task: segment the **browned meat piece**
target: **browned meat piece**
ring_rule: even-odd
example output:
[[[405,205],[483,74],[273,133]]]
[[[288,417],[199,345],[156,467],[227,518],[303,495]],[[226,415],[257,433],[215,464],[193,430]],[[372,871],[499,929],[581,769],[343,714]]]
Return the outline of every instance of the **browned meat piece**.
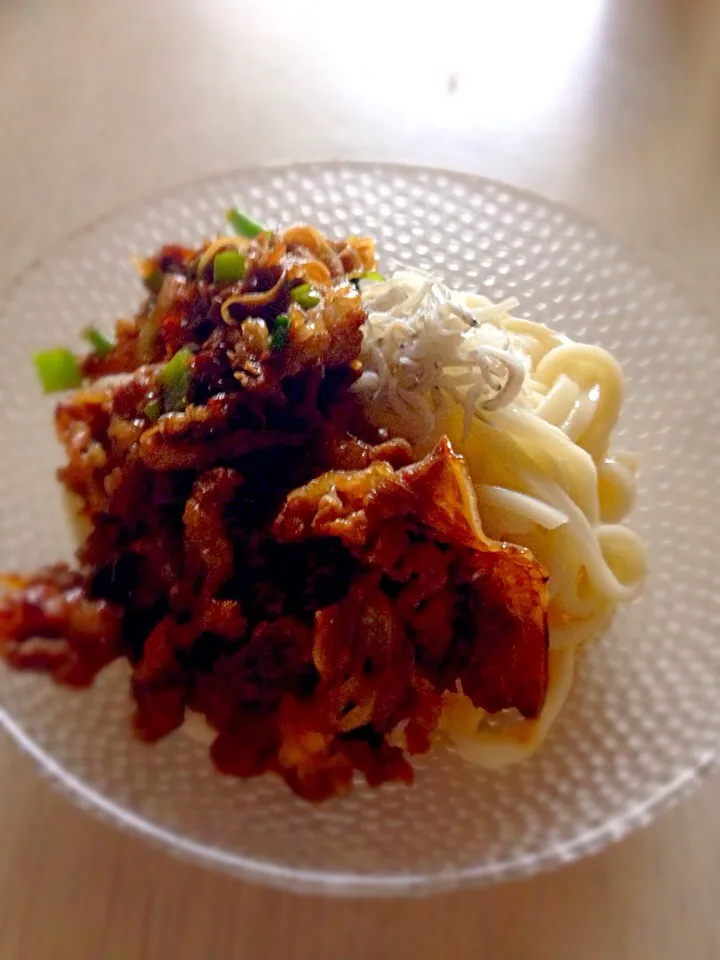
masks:
[[[38,573],[27,579],[14,578],[11,592],[0,600],[0,650],[12,666],[46,670],[58,680],[72,686],[87,686],[102,667],[121,654],[119,612],[103,600],[92,600],[85,594],[85,578],[61,565]]]
[[[234,565],[234,553],[225,522],[224,511],[232,501],[237,490],[243,481],[242,475],[229,468],[215,468],[204,473],[194,483],[191,495],[185,506],[183,516],[188,567],[205,570],[205,588],[211,596],[232,576]]]
[[[322,432],[319,447],[319,456],[323,465],[332,470],[357,470],[362,469],[377,461],[384,461],[396,468],[408,465],[414,461],[412,450],[408,442],[402,439],[396,438],[376,444],[365,443],[345,430],[339,428],[332,423],[328,424]]]
[[[476,705],[492,711],[515,707],[527,717],[538,716],[546,693],[548,644],[546,575],[528,551],[516,546],[495,542],[484,536],[472,497],[472,488],[462,459],[454,455],[448,441],[444,439],[426,459],[397,471],[382,461],[360,471],[329,472],[290,494],[276,522],[275,533],[282,541],[327,536],[340,538],[352,554],[395,582],[396,607],[404,612],[404,625],[414,633],[423,672],[433,680],[452,689],[457,678]],[[452,623],[450,632],[442,623]]]

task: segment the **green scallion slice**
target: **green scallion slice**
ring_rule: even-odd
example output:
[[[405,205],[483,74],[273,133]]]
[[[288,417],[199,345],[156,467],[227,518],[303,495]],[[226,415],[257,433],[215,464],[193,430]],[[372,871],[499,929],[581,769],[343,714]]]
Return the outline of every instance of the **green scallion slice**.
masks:
[[[48,393],[76,388],[82,383],[82,375],[80,367],[76,358],[72,352],[66,348],[54,348],[36,353],[33,358],[35,368],[44,392]]]
[[[215,284],[221,285],[234,283],[244,278],[246,271],[246,261],[244,255],[237,250],[231,249],[219,252],[215,257],[213,263],[213,279]]]
[[[103,357],[112,351],[114,344],[98,330],[93,327],[87,327],[82,333],[83,337],[88,341],[92,348],[95,355],[99,357]]]
[[[360,279],[364,280],[368,280],[376,282],[384,282],[385,277],[377,271],[371,270],[363,273]]]
[[[227,220],[237,235],[251,238],[255,237],[264,232],[268,232],[267,228],[248,217],[235,208],[231,208],[227,212],[226,216]]]
[[[188,394],[191,378],[191,368],[193,360],[193,353],[188,349],[183,347],[167,362],[160,372],[159,377],[163,393],[163,412],[180,412],[186,408],[188,401]]]
[[[305,283],[293,288],[290,292],[290,296],[292,300],[304,309],[309,309],[319,304],[321,299],[320,295],[313,291],[311,284]]]
[[[283,313],[275,317],[273,331],[270,340],[271,350],[276,351],[284,349],[288,343],[290,332],[291,322],[289,317]]]
[[[144,406],[143,411],[146,417],[152,422],[156,421],[160,417],[162,410],[160,400],[155,398],[151,400]]]

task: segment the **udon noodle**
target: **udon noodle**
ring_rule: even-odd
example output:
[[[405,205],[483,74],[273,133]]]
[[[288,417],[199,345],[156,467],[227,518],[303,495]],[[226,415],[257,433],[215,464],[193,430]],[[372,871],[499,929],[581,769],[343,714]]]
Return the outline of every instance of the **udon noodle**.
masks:
[[[529,720],[514,715],[499,719],[473,707],[461,692],[447,694],[443,726],[464,757],[485,766],[500,766],[525,759],[539,747],[570,693],[576,651],[606,630],[617,604],[631,600],[639,592],[646,570],[645,550],[639,538],[621,522],[633,505],[637,458],[629,453],[611,452],[610,441],[623,401],[623,377],[618,363],[604,348],[576,343],[544,325],[512,316],[516,300],[495,304],[479,294],[454,292],[419,271],[403,270],[384,283],[362,283],[363,299],[368,312],[363,351],[364,372],[355,389],[363,399],[368,416],[389,435],[407,437],[423,448],[445,433],[465,459],[475,488],[482,525],[488,536],[528,547],[549,574],[550,683],[541,717]]]

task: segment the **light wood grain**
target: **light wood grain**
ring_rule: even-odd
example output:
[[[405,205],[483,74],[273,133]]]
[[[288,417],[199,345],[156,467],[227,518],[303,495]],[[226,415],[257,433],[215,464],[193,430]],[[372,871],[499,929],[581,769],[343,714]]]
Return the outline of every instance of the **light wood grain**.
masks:
[[[76,226],[126,201],[193,177],[249,163],[293,159],[373,158],[437,164],[478,171],[563,200],[665,254],[706,291],[720,292],[716,254],[720,235],[720,7],[715,0],[516,0],[467,4],[448,0],[429,18],[389,0],[353,5],[244,3],[237,0],[163,0],[102,3],[91,0],[0,0],[0,283]],[[420,902],[329,902],[256,889],[174,860],[89,818],[54,793],[5,738],[0,740],[0,960],[224,960],[237,957],[324,960],[473,958],[477,960],[719,960],[720,825],[718,776],[652,827],[594,859],[520,884]]]

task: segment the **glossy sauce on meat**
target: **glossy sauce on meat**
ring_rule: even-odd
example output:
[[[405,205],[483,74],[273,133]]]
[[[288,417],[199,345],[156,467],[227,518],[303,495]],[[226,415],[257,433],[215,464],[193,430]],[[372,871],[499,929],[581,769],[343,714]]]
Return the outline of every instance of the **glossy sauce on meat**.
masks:
[[[0,607],[0,650],[14,667],[47,670],[59,681],[83,686],[112,658],[126,656],[133,666],[134,727],[140,737],[154,741],[182,725],[188,707],[204,715],[217,734],[210,753],[219,770],[242,778],[274,770],[299,794],[314,801],[343,792],[359,770],[373,787],[387,780],[412,781],[411,755],[427,750],[437,726],[443,690],[462,688],[475,704],[491,712],[514,707],[529,718],[539,714],[547,684],[546,592],[543,572],[527,551],[489,540],[482,532],[466,470],[445,439],[419,463],[405,440],[380,440],[365,423],[350,388],[358,374],[364,312],[352,279],[375,267],[373,243],[357,236],[333,244],[311,227],[297,226],[278,234],[263,233],[245,247],[246,276],[231,284],[215,284],[206,244],[199,251],[168,245],[146,264],[163,282],[132,321],[118,322],[114,350],[85,360],[86,385],[57,404],[56,430],[68,456],[59,479],[79,499],[92,530],[78,552],[76,569],[54,566],[29,577],[12,575]],[[188,357],[181,402],[167,399],[168,362],[181,351]],[[312,299],[296,296],[301,284],[311,285]]]

